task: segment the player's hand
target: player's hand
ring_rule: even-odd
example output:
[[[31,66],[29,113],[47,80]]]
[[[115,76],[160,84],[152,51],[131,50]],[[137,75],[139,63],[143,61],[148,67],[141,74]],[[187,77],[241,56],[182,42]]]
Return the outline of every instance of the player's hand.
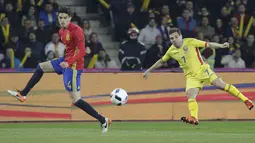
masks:
[[[230,43],[226,42],[222,44],[222,47],[225,48],[229,48],[229,44]]]
[[[146,79],[148,78],[149,71],[148,70],[143,73],[143,78]]]
[[[68,68],[69,66],[70,65],[66,62],[61,62],[60,65],[62,68]]]

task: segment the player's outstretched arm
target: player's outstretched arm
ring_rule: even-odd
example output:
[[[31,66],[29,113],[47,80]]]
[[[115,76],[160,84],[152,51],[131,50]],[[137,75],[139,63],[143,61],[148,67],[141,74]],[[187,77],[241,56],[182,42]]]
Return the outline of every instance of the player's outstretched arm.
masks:
[[[147,69],[143,75],[143,76],[146,80],[148,78],[148,74],[153,70],[161,67],[162,65],[163,67],[164,61],[163,63],[162,59],[159,59],[157,62],[148,69]]]
[[[215,48],[229,48],[229,43],[226,42],[222,44],[217,43],[213,42],[209,42],[207,46],[208,47],[217,49]]]

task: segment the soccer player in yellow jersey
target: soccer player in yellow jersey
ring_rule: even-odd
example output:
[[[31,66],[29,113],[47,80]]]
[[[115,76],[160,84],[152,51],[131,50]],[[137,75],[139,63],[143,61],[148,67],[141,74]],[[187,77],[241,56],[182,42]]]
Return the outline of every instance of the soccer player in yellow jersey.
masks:
[[[190,112],[190,116],[181,118],[182,121],[188,123],[198,125],[198,105],[196,101],[196,97],[199,93],[203,86],[203,83],[208,82],[220,89],[221,89],[227,92],[231,95],[236,97],[243,101],[250,111],[254,106],[251,100],[246,97],[234,86],[223,81],[210,69],[209,65],[202,60],[198,47],[211,48],[229,48],[229,43],[222,44],[210,42],[201,41],[193,38],[184,38],[183,40],[180,29],[176,28],[172,28],[169,32],[170,40],[172,44],[164,56],[159,60],[144,73],[144,78],[147,79],[148,75],[151,71],[160,67],[171,58],[175,59],[178,62],[184,73],[186,78],[186,94],[188,98],[188,107]]]

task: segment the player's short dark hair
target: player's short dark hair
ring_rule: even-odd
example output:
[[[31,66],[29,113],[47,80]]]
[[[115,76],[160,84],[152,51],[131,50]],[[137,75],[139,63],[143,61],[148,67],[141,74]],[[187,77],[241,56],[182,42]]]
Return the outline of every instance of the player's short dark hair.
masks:
[[[71,12],[70,8],[66,6],[60,6],[58,12],[59,13],[64,13],[69,15],[70,17],[72,13]]]
[[[174,27],[169,30],[169,35],[174,33],[177,32],[180,36],[181,34],[181,30],[178,28]]]

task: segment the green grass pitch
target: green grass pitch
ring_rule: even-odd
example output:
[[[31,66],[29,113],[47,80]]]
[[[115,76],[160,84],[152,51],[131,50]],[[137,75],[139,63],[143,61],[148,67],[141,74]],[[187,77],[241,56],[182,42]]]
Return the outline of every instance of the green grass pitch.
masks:
[[[0,143],[255,143],[255,122],[251,121],[243,122],[200,122],[199,126],[190,125],[179,122],[117,122],[113,123],[109,131],[104,134],[101,133],[101,129],[98,123],[40,123],[36,124],[34,123],[0,124]]]

